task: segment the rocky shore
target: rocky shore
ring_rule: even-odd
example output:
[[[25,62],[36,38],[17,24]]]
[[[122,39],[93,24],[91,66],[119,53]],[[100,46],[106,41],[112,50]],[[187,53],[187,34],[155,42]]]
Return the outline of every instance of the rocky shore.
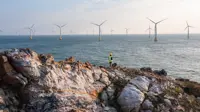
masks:
[[[186,79],[177,79],[167,76],[167,72],[164,70],[153,70],[150,68],[144,68],[138,69],[122,67],[116,65],[111,68],[93,65],[88,62],[84,62],[76,61],[74,57],[71,57],[59,62],[54,61],[54,57],[50,54],[38,54],[30,49],[12,49],[0,53],[0,112],[200,112],[200,83],[190,81]]]

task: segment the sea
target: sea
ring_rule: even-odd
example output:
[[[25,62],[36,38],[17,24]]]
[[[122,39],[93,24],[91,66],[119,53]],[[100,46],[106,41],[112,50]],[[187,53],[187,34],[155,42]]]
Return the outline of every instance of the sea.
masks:
[[[113,55],[113,61],[119,65],[126,67],[138,68],[145,67],[150,67],[155,70],[165,69],[169,75],[175,78],[187,78],[194,81],[200,82],[200,34],[195,34],[191,35],[190,39],[187,39],[187,35],[181,34],[163,34],[158,36],[158,41],[156,42],[153,41],[153,36],[150,37],[147,35],[102,35],[102,41],[98,42],[98,35],[64,35],[62,40],[60,41],[58,35],[32,36],[34,37],[31,41],[28,36],[0,36],[0,51],[13,48],[30,48],[34,50],[39,53],[47,54],[49,53],[53,55],[56,61],[63,60],[73,55],[77,60],[84,62],[88,61],[93,64],[96,65],[108,66],[108,56],[111,51]]]

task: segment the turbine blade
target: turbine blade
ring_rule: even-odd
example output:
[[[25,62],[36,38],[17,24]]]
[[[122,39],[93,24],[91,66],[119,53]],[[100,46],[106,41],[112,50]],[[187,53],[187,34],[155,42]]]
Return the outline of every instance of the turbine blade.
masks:
[[[196,27],[190,26],[188,27],[194,28]]]
[[[168,20],[166,19],[168,18],[164,19],[156,23],[157,24],[165,20]]]
[[[104,24],[107,20],[106,20],[100,24],[100,26]]]
[[[188,26],[184,29],[186,30],[188,27]]]
[[[56,26],[60,28],[61,28],[59,25],[55,24],[54,25]]]
[[[33,25],[29,28],[33,28],[34,27],[34,23]]]
[[[66,24],[65,24],[60,27],[62,27],[66,26]]]
[[[27,27],[25,28],[24,29],[32,30],[30,29],[32,28]]]
[[[154,23],[155,25],[156,23],[155,22],[147,17],[147,19]]]
[[[94,23],[90,23],[97,26],[101,26],[99,25]]]
[[[189,26],[188,22],[186,21],[187,26]]]

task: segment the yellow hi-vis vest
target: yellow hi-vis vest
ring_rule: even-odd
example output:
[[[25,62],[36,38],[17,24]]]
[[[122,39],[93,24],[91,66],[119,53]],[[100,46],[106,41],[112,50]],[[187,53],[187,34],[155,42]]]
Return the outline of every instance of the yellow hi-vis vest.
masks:
[[[109,62],[112,62],[112,56],[109,56],[108,59]]]

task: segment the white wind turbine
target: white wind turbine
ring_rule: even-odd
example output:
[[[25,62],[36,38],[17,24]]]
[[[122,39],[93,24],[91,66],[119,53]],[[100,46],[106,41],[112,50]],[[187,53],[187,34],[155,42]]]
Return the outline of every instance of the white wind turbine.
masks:
[[[60,32],[60,36],[59,40],[62,40],[62,29],[65,25],[66,27],[66,24],[62,25],[60,25],[54,24],[59,28]]]
[[[34,24],[30,27],[28,27],[24,29],[29,29],[30,33],[30,40],[32,40],[33,30]]]
[[[163,21],[167,19],[160,20],[162,21],[155,22],[152,20],[148,18],[147,19],[149,20],[153,23],[155,24],[155,30],[154,28],[155,32],[155,36],[154,41],[157,42],[158,41],[157,36],[157,24],[158,24]]]
[[[110,32],[111,32],[111,36],[112,35],[114,30],[112,28]]]
[[[126,35],[128,35],[128,30],[129,32],[130,28],[125,28],[126,32]]]
[[[101,27],[106,21],[105,21],[100,24],[92,23],[90,23],[99,27],[99,41],[101,41]]]
[[[151,35],[151,31],[152,29],[149,24],[149,28],[145,31],[149,31],[149,39]]]
[[[189,25],[187,21],[186,20],[187,28],[186,26],[185,30],[188,29],[188,35],[187,36],[189,40],[190,37],[190,28],[194,28],[194,27]]]

